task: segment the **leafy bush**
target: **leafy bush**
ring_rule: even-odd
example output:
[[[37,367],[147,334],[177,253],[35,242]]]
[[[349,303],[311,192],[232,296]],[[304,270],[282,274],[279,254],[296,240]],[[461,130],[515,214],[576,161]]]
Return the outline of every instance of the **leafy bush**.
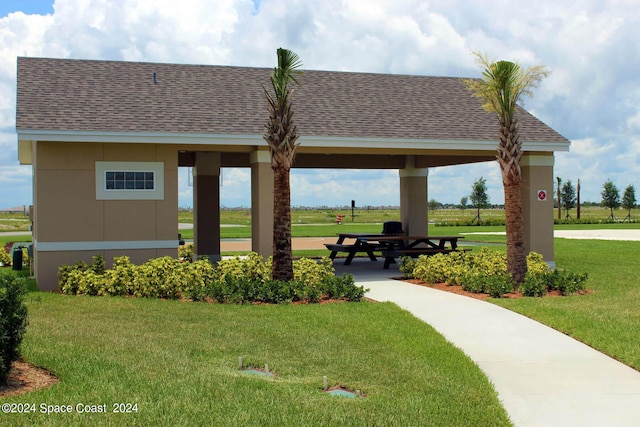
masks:
[[[555,270],[546,274],[546,278],[549,289],[558,290],[563,296],[572,295],[586,290],[586,281],[589,276],[585,273],[580,274],[564,271]]]
[[[6,251],[4,247],[0,247],[0,264],[6,266],[10,266],[12,262],[12,258]]]
[[[294,275],[294,281],[300,281],[311,286],[318,285],[326,279],[335,275],[335,270],[332,261],[327,257],[322,258],[320,263],[310,258],[302,258],[294,261],[293,265]]]
[[[461,279],[462,285],[462,289],[474,293],[485,293],[495,298],[499,298],[505,294],[513,291],[514,287],[513,279],[507,274],[485,275],[477,270],[473,270],[463,275]]]
[[[449,257],[444,254],[439,253],[430,257],[423,255],[419,257],[413,272],[414,277],[428,283],[445,283],[449,275],[450,270],[448,261]]]
[[[532,274],[531,272],[527,272],[524,282],[520,285],[519,289],[523,296],[536,297],[540,297],[545,295],[548,291],[548,281],[545,276],[548,273],[538,274]]]
[[[494,297],[498,297],[514,290],[514,283],[508,273],[506,253],[497,251],[492,251],[487,248],[471,252],[455,251],[448,254],[437,254],[431,257],[421,256],[414,262],[403,262],[402,271],[405,277],[413,277],[428,283],[446,283],[452,285],[461,285],[464,290],[475,293],[487,293]],[[547,264],[539,253],[532,252],[527,255],[528,272],[525,281],[520,287],[522,294],[528,296],[542,296],[550,289],[558,289],[564,295],[570,295],[583,291],[585,287],[586,274],[576,274],[555,272],[550,272]]]
[[[113,257],[113,267],[104,273],[105,278],[103,291],[99,294],[102,295],[120,296],[133,294],[133,285],[135,274],[136,274],[135,267],[130,261],[128,256]]]
[[[413,271],[413,276],[427,283],[445,283],[453,285],[461,285],[470,277],[468,273],[472,275],[478,275],[489,276],[499,274],[506,274],[506,254],[484,248],[477,251],[472,252],[456,251],[446,254],[441,253],[431,256],[420,256]]]
[[[0,383],[5,385],[12,365],[20,356],[20,347],[27,324],[27,311],[24,301],[24,296],[26,292],[26,285],[23,279],[4,274],[0,276]]]
[[[484,276],[471,272],[467,272],[461,277],[462,289],[468,292],[477,293],[485,293],[485,288],[484,282],[483,280]]]
[[[89,268],[97,274],[101,275],[105,273],[106,267],[105,263],[104,256],[100,255],[97,255],[93,257],[93,261]]]
[[[262,256],[254,252],[250,252],[247,256],[242,258],[237,256],[229,259],[222,260],[217,263],[216,270],[218,274],[218,279],[223,279],[226,275],[230,275],[233,277],[245,277],[253,281],[258,281],[263,282],[271,277],[271,264],[269,261],[265,262]]]
[[[585,273],[579,274],[563,271],[556,270],[545,272],[541,274],[527,274],[525,281],[520,288],[523,295],[536,297],[545,295],[550,290],[555,290],[559,291],[561,295],[565,296],[577,294],[586,290],[586,281],[589,276]]]
[[[179,246],[178,251],[178,257],[181,261],[192,262],[193,262],[194,252],[194,245],[190,244],[187,244]]]
[[[399,267],[400,272],[403,273],[403,277],[411,279],[415,278],[414,273],[415,268],[417,263],[417,259],[408,256],[404,256],[400,258]]]
[[[345,274],[341,277],[335,276],[326,278],[323,284],[323,290],[328,294],[329,298],[345,298],[350,301],[360,301],[368,290],[361,286],[355,286],[353,275]]]
[[[82,277],[77,274],[84,272],[88,269],[88,264],[83,261],[79,261],[72,265],[64,265],[58,268],[58,285],[62,293],[71,294],[77,294],[79,285],[78,280]]]
[[[485,288],[484,292],[495,298],[501,297],[505,294],[513,291],[514,287],[514,282],[510,275],[504,274],[506,275],[499,275],[489,276],[485,277]]]
[[[294,261],[294,280],[289,282],[271,280],[271,259],[266,261],[258,254],[252,253],[243,258],[236,257],[213,264],[205,259],[189,262],[183,262],[170,257],[157,258],[137,266],[131,263],[128,257],[115,257],[112,269],[103,270],[104,260],[98,255],[90,266],[82,262],[59,268],[59,287],[62,292],[68,294],[103,295],[126,295],[153,298],[188,298],[194,301],[213,300],[223,303],[244,303],[255,302],[278,303],[297,301],[317,302],[324,296],[331,298],[359,301],[367,291],[361,286],[356,286],[351,275],[336,277],[332,262],[326,257],[319,262],[304,258]]]

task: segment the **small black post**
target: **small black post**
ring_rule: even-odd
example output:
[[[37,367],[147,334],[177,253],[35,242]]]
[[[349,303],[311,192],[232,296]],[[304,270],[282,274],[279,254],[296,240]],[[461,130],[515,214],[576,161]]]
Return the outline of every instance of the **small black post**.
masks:
[[[353,199],[351,202],[352,220],[352,222],[354,222],[355,214],[354,215],[355,206],[355,202]]]

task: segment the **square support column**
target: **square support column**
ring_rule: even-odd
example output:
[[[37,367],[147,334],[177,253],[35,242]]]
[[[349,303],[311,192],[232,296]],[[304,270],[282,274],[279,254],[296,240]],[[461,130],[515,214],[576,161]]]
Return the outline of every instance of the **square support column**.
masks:
[[[521,191],[525,236],[525,249],[527,253],[533,251],[542,254],[544,259],[551,267],[555,269],[554,252],[554,218],[553,195],[553,173],[554,157],[552,153],[546,155],[524,155],[521,160],[522,182]]]
[[[405,234],[418,235],[428,235],[428,168],[415,168],[415,156],[407,156],[406,167],[399,171],[400,181],[400,212],[401,220]]]
[[[251,153],[250,157],[251,167],[251,204],[252,226],[252,251],[256,252],[266,258],[273,254],[273,231],[274,175],[271,166],[271,157],[269,151],[256,151]]]
[[[220,168],[220,152],[197,152],[193,174],[194,220],[194,252],[196,256],[206,255],[212,262],[220,259],[220,192],[219,188]]]

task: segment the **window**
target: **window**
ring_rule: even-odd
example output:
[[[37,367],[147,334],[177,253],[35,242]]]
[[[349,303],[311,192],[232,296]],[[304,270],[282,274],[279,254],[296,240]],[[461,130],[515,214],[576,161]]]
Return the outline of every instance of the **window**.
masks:
[[[154,190],[155,184],[154,171],[105,171],[105,190]]]
[[[96,200],[164,200],[164,164],[161,162],[96,162]]]

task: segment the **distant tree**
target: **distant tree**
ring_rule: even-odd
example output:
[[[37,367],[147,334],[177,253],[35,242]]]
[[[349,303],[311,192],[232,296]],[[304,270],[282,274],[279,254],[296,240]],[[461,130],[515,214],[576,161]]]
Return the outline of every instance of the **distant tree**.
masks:
[[[601,193],[602,199],[602,206],[610,208],[610,215],[607,219],[615,220],[613,209],[620,207],[620,197],[619,192],[617,188],[611,180],[607,180],[603,185],[603,189]]]
[[[562,219],[561,212],[561,186],[562,180],[560,177],[556,177],[557,182],[556,191],[557,200],[558,214],[558,220]]]
[[[434,199],[430,199],[428,203],[428,209],[432,211],[438,209],[440,206],[441,208],[441,203],[440,203]]]
[[[572,184],[570,179],[562,186],[561,195],[560,193],[562,205],[564,206],[566,214],[565,218],[570,218],[569,210],[575,207],[576,198],[576,194],[575,189]]]
[[[621,206],[628,211],[628,215],[625,217],[624,221],[628,220],[631,221],[631,209],[634,209],[636,207],[637,199],[636,201],[635,189],[633,185],[628,185],[625,190],[622,198],[622,202]]]
[[[472,206],[477,209],[477,214],[474,220],[477,220],[478,224],[481,223],[480,209],[489,207],[489,197],[487,193],[486,181],[482,176],[473,183],[471,196],[469,196],[471,201]]]
[[[465,209],[466,209],[468,202],[468,198],[467,196],[463,196],[460,200],[460,209],[464,210]]]

